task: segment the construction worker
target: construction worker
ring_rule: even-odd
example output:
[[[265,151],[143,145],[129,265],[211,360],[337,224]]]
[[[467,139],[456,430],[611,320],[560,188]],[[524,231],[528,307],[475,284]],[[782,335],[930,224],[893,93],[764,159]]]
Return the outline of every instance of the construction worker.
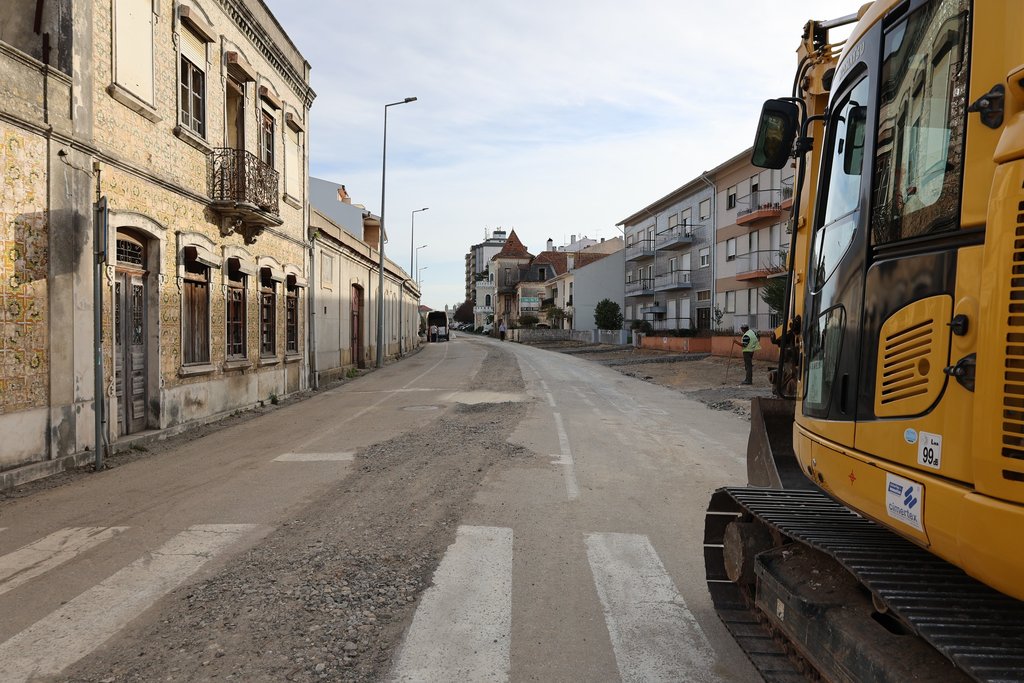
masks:
[[[761,347],[756,333],[747,326],[749,325],[743,324],[740,328],[742,335],[739,340],[733,340],[733,344],[741,346],[743,355],[745,374],[745,378],[741,385],[752,385],[753,361],[754,352],[758,351]]]

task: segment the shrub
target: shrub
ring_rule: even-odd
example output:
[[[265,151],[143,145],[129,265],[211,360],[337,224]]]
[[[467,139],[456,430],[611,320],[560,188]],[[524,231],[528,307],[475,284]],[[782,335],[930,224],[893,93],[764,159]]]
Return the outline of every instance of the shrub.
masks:
[[[594,321],[597,328],[603,330],[622,330],[623,318],[619,305],[609,299],[603,299],[595,306]]]

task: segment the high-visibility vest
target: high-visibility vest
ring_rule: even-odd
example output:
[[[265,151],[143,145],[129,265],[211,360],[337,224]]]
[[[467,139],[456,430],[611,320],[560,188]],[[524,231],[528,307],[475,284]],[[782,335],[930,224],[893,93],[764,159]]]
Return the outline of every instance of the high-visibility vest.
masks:
[[[761,349],[757,335],[754,331],[748,329],[743,336],[743,352],[753,352]]]

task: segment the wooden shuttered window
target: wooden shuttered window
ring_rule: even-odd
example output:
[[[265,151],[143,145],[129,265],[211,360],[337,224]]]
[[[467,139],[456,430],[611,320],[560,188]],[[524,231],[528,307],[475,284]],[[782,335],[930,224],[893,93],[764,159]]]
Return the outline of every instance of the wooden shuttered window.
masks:
[[[247,357],[246,312],[246,275],[239,270],[237,259],[231,259],[228,264],[226,315],[226,354],[228,359],[243,359]]]
[[[299,347],[298,296],[299,290],[292,277],[290,276],[286,293],[286,353],[291,354],[295,354],[299,353]]]
[[[209,341],[210,337],[209,302],[209,268],[196,260],[194,255],[186,254],[185,269],[182,286],[182,347],[184,364],[204,364],[210,362]]]
[[[275,356],[277,352],[276,341],[276,283],[273,279],[269,269],[262,269],[260,275],[260,355],[264,357]]]

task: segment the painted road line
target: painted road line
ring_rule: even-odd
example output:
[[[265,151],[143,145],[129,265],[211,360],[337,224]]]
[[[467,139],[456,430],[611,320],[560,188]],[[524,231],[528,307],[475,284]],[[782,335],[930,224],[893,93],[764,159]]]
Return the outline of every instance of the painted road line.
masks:
[[[354,452],[337,452],[335,453],[285,453],[273,459],[276,462],[315,462],[338,461],[352,461],[354,458]]]
[[[497,527],[459,526],[455,542],[448,549],[434,574],[433,585],[424,593],[390,676],[393,681],[505,681],[509,679],[510,663],[512,558],[513,534],[510,528]]]
[[[713,669],[714,659],[709,641],[679,594],[647,537],[633,534],[597,533],[586,537],[587,555],[603,610],[617,665],[622,681],[696,681],[707,683],[719,680]]]
[[[196,525],[178,534],[158,549],[140,558],[0,645],[0,657],[4,682],[27,681],[42,677],[54,676],[98,647],[153,604],[158,599],[178,586],[226,547],[257,526],[248,524]]]
[[[0,558],[0,594],[5,593],[54,568],[73,559],[80,554],[124,531],[128,527],[86,527],[84,528],[66,528],[53,533],[33,543],[24,546]]]
[[[576,500],[579,496],[579,488],[576,475],[574,459],[570,446],[568,436],[564,428],[560,413],[553,413],[560,445],[561,457],[554,463],[563,466],[563,473],[565,481],[567,496],[569,500]]]

